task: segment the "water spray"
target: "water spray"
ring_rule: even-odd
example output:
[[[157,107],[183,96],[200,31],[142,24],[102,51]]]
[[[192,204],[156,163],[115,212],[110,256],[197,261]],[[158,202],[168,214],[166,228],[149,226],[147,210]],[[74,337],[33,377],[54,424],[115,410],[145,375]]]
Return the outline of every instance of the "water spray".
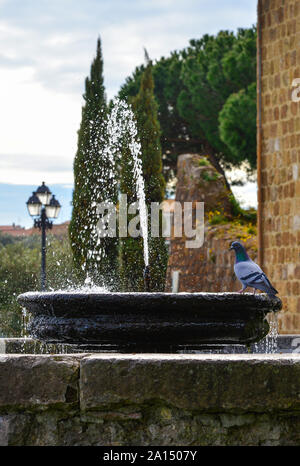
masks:
[[[149,265],[147,265],[144,270],[144,283],[146,293],[151,291],[150,283],[151,285],[151,278],[150,269]]]

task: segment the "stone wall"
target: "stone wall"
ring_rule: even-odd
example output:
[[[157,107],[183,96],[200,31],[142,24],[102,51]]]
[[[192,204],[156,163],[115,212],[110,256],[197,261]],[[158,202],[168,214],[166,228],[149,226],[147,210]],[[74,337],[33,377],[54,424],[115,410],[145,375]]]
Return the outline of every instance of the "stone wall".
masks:
[[[204,209],[206,220],[204,243],[200,248],[186,248],[186,237],[175,237],[173,228],[170,243],[170,253],[167,272],[166,291],[172,291],[173,273],[179,271],[179,286],[178,291],[197,292],[205,291],[210,292],[235,291],[241,289],[241,285],[236,278],[234,272],[234,254],[229,249],[231,242],[237,240],[242,241],[253,260],[257,260],[257,247],[255,230],[247,225],[243,226],[236,222],[229,222],[225,224],[209,225],[210,214],[217,213],[230,216],[232,207],[229,198],[229,194],[225,186],[224,179],[210,164],[205,157],[195,154],[184,154],[178,157],[177,171],[178,175],[175,198],[183,206],[185,201],[193,201],[204,202]]]
[[[280,355],[114,355],[104,354],[92,355],[0,355],[0,445],[58,445],[62,446],[73,445],[198,445],[300,445],[300,354]]]
[[[300,78],[300,0],[259,0],[258,5],[258,19],[261,32],[261,41],[259,48],[262,63],[261,72],[261,143],[259,147],[260,184],[261,212],[261,227],[260,248],[262,252],[262,265],[278,290],[285,311],[281,320],[280,333],[300,333],[300,121],[299,102],[293,102],[291,96],[293,88],[292,84],[293,78]]]
[[[256,236],[251,234],[247,231],[247,227],[242,227],[238,225],[227,224],[225,225],[207,226],[205,230],[205,240],[203,246],[198,249],[189,249],[185,247],[185,238],[171,238],[171,253],[169,259],[167,272],[166,291],[172,291],[173,272],[179,272],[179,292],[200,292],[204,291],[209,292],[229,292],[241,290],[241,284],[237,279],[234,272],[234,254],[229,249],[230,244],[234,241],[238,240],[243,242],[251,258],[256,262],[257,256],[257,243]]]

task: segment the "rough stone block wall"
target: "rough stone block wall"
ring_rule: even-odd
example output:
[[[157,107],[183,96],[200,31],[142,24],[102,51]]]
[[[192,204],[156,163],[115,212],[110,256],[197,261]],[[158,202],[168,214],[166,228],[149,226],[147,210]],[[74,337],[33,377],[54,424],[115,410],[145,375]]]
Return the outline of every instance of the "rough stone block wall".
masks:
[[[300,354],[286,355],[176,355],[144,354],[136,355],[85,354],[81,355],[0,355],[0,446],[34,446],[103,445],[107,446],[128,445],[170,445],[241,445],[299,445],[300,439]]]
[[[228,192],[225,186],[224,179],[207,160],[206,158],[197,154],[183,154],[178,157],[177,170],[177,180],[175,200],[181,203],[182,208],[184,212],[184,201],[204,202],[204,210],[206,222],[203,247],[195,248],[186,248],[186,236],[174,237],[174,225],[170,242],[170,253],[167,271],[166,291],[172,291],[173,272],[179,272],[179,292],[199,292],[203,291],[212,292],[229,292],[241,289],[241,284],[236,278],[234,272],[234,254],[228,249],[232,241],[239,240],[243,242],[252,260],[257,260],[257,243],[255,229],[249,229],[249,225],[241,225],[236,222],[229,222],[225,224],[209,225],[208,218],[210,213],[217,212],[231,216],[231,205]]]
[[[252,260],[257,261],[257,243],[256,236],[250,235],[247,231],[247,227],[243,228],[237,225],[227,224],[206,227],[205,232],[205,240],[203,246],[197,249],[189,249],[185,247],[185,238],[171,238],[171,252],[168,264],[166,286],[166,291],[170,292],[172,289],[172,278],[174,271],[179,271],[179,292],[231,292],[241,290],[241,284],[237,279],[234,272],[234,254],[229,249],[230,244],[234,241],[238,240],[243,242]]]
[[[261,181],[260,185],[262,230],[261,234],[262,264],[263,268],[278,290],[283,303],[283,312],[279,322],[281,333],[300,333],[300,119],[299,102],[292,102],[292,83],[295,78],[300,78],[300,0],[260,0],[258,4],[259,20],[261,31],[261,85],[262,89],[261,98],[262,119],[261,144]]]

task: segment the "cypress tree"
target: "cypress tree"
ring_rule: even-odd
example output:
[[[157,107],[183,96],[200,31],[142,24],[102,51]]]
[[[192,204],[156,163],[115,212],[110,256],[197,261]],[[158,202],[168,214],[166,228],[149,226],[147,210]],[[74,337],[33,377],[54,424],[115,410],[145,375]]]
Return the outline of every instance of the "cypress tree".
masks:
[[[151,273],[151,291],[164,291],[167,261],[167,249],[165,239],[161,236],[156,238],[151,236],[150,210],[151,202],[162,202],[164,198],[165,182],[162,172],[162,154],[160,140],[161,133],[158,118],[158,109],[154,94],[154,82],[152,72],[152,64],[146,53],[147,65],[141,79],[139,93],[130,101],[136,118],[138,134],[141,145],[141,155],[145,188],[146,203],[148,207],[149,255],[149,262]],[[143,245],[142,238],[128,238],[120,239],[120,250],[121,278],[124,289],[143,291],[143,272],[144,268],[143,255]],[[125,149],[122,154],[121,181],[120,185],[122,193],[127,193],[129,202],[134,201],[132,181],[128,172],[128,153]]]
[[[143,271],[145,266],[143,252],[143,238],[139,236],[135,238],[128,236],[125,238],[119,238],[119,268],[120,282],[122,291],[143,291],[144,286],[143,279]],[[122,146],[122,155],[120,171],[120,192],[127,195],[127,200],[128,206],[134,202],[137,202],[137,198],[135,181],[133,175],[133,168],[132,155],[128,145],[128,142],[125,135]],[[135,215],[127,213],[127,224],[128,225]]]
[[[116,270],[117,250],[117,238],[99,238],[97,231],[97,222],[99,218],[97,211],[97,206],[100,202],[109,200],[116,203],[116,185],[112,182],[113,168],[109,155],[106,151],[107,143],[107,134],[106,127],[107,109],[103,75],[103,62],[100,39],[98,37],[96,55],[91,65],[90,76],[85,79],[85,92],[83,96],[85,102],[82,108],[82,118],[80,128],[78,132],[78,147],[74,162],[74,184],[72,217],[69,232],[75,267],[81,282],[89,276],[95,284],[103,285],[114,280],[112,273]]]

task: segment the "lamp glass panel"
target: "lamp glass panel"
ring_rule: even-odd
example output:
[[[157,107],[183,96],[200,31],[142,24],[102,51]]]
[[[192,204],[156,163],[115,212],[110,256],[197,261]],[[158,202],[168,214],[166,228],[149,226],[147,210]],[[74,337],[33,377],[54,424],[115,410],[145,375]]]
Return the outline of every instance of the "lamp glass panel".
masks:
[[[46,208],[46,214],[48,218],[56,218],[56,213],[57,207],[55,206],[47,205]]]
[[[41,204],[37,203],[29,203],[31,204],[27,204],[28,211],[31,216],[36,216],[40,215],[41,211]]]
[[[37,196],[42,204],[45,205],[49,204],[51,197],[51,193],[36,193]]]
[[[61,208],[61,206],[57,206],[56,209],[56,213],[55,217],[56,219],[59,215]]]

